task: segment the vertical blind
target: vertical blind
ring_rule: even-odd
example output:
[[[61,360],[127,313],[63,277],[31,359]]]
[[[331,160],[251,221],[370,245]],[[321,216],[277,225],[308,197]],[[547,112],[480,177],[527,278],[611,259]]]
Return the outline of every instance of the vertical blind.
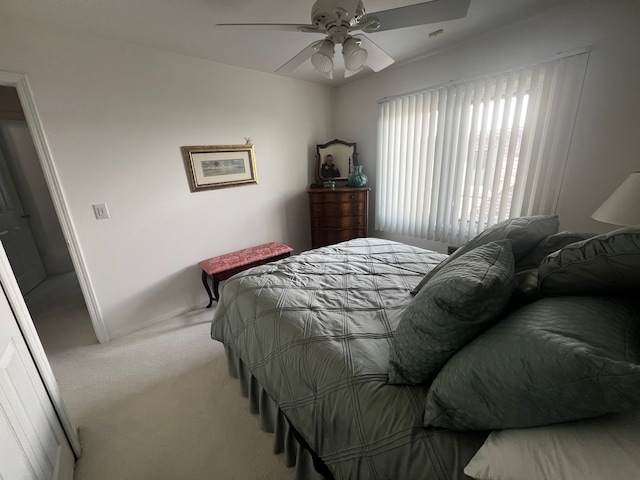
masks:
[[[379,110],[377,143],[376,198],[376,230],[460,244],[490,226],[509,217],[555,213],[588,59],[588,52],[582,52],[536,65],[382,101]]]

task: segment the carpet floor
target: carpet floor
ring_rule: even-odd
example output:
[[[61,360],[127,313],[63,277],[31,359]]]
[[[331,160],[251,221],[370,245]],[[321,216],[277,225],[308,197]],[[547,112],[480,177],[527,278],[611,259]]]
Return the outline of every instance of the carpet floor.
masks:
[[[78,427],[83,453],[76,465],[75,480],[168,480],[233,479],[292,480],[295,472],[284,465],[283,457],[272,453],[272,435],[260,431],[258,417],[249,413],[247,400],[240,395],[238,380],[228,377],[223,346],[210,338],[209,332],[213,309],[200,309],[103,344],[97,344],[75,273],[50,278],[27,295],[25,299],[61,390],[72,421]]]

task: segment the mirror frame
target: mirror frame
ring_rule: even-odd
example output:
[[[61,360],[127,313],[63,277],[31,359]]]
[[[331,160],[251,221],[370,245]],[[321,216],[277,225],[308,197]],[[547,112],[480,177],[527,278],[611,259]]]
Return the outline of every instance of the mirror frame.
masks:
[[[322,184],[326,181],[348,181],[348,176],[353,170],[353,165],[358,165],[357,160],[357,156],[356,143],[347,142],[339,139],[335,139],[324,144],[318,144],[316,150],[316,158],[315,175],[317,184]],[[321,166],[326,155],[331,154],[336,158],[336,151],[344,150],[347,149],[352,149],[352,152],[349,158],[345,159],[343,158],[335,162],[343,176],[346,170],[346,175],[344,176],[327,179],[321,176]],[[346,169],[342,168],[346,165]]]

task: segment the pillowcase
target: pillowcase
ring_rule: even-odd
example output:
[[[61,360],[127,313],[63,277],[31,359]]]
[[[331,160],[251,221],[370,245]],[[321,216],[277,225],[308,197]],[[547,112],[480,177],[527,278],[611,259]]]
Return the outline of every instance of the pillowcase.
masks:
[[[507,239],[511,242],[514,256],[516,263],[541,241],[547,237],[557,232],[559,227],[558,216],[541,215],[507,219],[486,229],[482,232],[459,248],[451,255],[428,273],[411,292],[415,296],[422,288],[436,273],[448,263],[458,257],[482,245],[495,241]]]
[[[548,236],[539,243],[533,249],[517,262],[516,267],[516,272],[532,269],[537,269],[544,258],[549,255],[572,243],[582,241],[597,235],[594,233],[571,232],[565,231]]]
[[[614,412],[623,412],[640,408],[640,301],[619,297],[584,297],[544,298],[512,312],[467,345],[448,361],[434,381],[427,395],[424,419],[424,425],[461,430],[481,430],[531,427],[592,417]]]
[[[640,431],[640,411],[635,411],[629,414],[620,414],[550,426],[527,429],[517,429],[492,432],[483,445],[464,469],[464,473],[473,478],[485,480],[505,480],[509,479],[530,480],[551,479],[574,480],[637,479],[640,471],[640,444],[638,440],[638,431]]]
[[[402,314],[393,341],[390,360],[389,383],[418,384],[431,381],[449,358],[461,347],[487,327],[501,312],[509,300],[514,287],[514,260],[510,242],[505,240],[481,246],[455,259],[440,270],[432,279],[428,288],[423,289],[413,300]]]
[[[580,295],[587,294],[623,294],[631,291],[636,293],[640,287],[640,227],[626,227],[579,242],[573,243],[546,257],[540,265],[538,275],[538,286],[542,296]]]

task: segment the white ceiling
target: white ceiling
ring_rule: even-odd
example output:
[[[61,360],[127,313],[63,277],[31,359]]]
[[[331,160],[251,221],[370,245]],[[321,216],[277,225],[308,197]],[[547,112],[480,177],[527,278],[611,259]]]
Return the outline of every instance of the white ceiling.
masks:
[[[216,23],[311,23],[310,13],[313,0],[1,0],[0,14],[25,19],[36,24],[47,23],[86,33],[259,71],[273,72],[312,42],[322,38],[320,34],[311,33],[241,30],[216,27]],[[399,63],[429,54],[488,31],[576,0],[472,0],[466,18],[452,21],[367,34],[370,38]],[[345,81],[339,74],[331,81],[313,72],[312,64],[308,61],[297,70],[285,75],[305,80],[336,86]],[[407,0],[363,0],[367,13],[422,2]],[[354,80],[373,73],[367,68],[348,80]],[[443,34],[429,39],[429,33],[444,28]]]

